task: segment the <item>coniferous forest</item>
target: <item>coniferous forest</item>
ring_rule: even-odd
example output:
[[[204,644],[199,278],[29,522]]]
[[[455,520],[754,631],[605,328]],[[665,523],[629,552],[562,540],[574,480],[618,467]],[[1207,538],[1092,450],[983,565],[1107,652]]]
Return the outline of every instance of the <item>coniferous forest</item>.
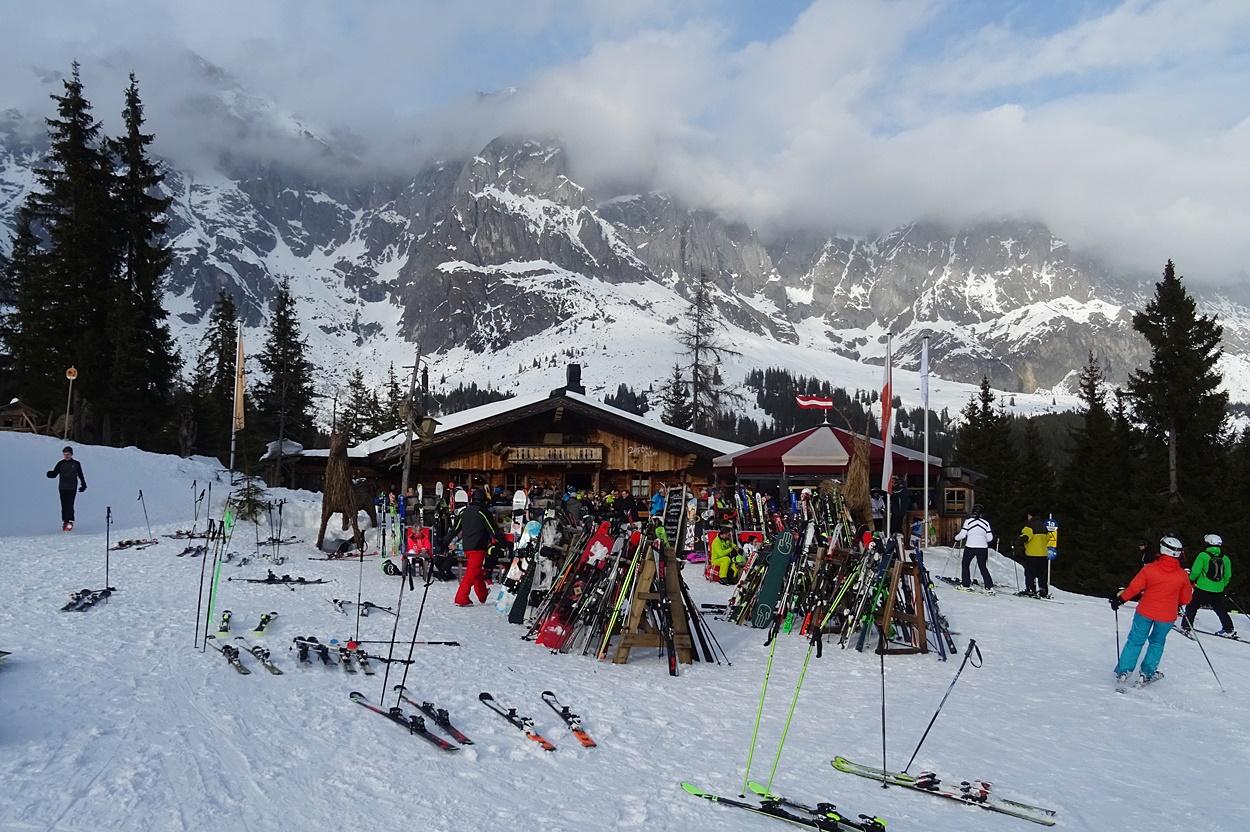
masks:
[[[46,120],[49,149],[32,192],[19,208],[9,256],[0,263],[0,397],[18,399],[50,417],[52,432],[80,441],[228,457],[239,318],[235,297],[222,291],[215,302],[197,356],[176,352],[162,299],[170,258],[160,164],[151,156],[155,137],[144,131],[144,108],[135,76],[125,90],[120,135],[104,135],[74,64]],[[1057,517],[1061,531],[1054,581],[1061,588],[1107,595],[1127,582],[1139,565],[1138,542],[1154,547],[1164,534],[1180,536],[1192,558],[1209,532],[1221,535],[1233,560],[1232,598],[1249,595],[1250,545],[1250,431],[1235,429],[1231,413],[1245,420],[1246,405],[1229,405],[1218,370],[1223,330],[1216,320],[1199,314],[1174,265],[1168,261],[1151,300],[1132,322],[1152,350],[1150,364],[1135,371],[1123,389],[1108,388],[1097,356],[1091,354],[1080,376],[1081,412],[1023,419],[1010,416],[986,379],[956,418],[945,412],[929,414],[930,452],[980,474],[977,494],[1007,551],[1030,509]],[[822,413],[797,408],[796,394],[831,397],[838,423],[876,435],[877,392],[847,392],[826,381],[778,368],[751,371],[738,388],[720,375],[720,356],[733,353],[717,329],[712,282],[703,274],[677,335],[688,356],[648,396],[621,384],[609,401],[634,413],[657,411],[666,422],[750,445],[820,423]],[[331,403],[315,399],[313,370],[288,277],[277,289],[263,343],[247,347],[261,371],[249,384],[237,454],[245,471],[276,438],[316,446],[329,426],[357,440],[399,427],[408,387],[392,366],[381,390],[371,389],[357,369]],[[461,385],[425,397],[428,412],[448,413],[504,397],[497,391]],[[894,442],[920,448],[923,410],[903,410],[897,398]],[[767,417],[761,420],[742,414],[749,400]],[[318,424],[318,414],[330,412],[334,425]],[[71,366],[77,372],[71,389],[66,375]]]

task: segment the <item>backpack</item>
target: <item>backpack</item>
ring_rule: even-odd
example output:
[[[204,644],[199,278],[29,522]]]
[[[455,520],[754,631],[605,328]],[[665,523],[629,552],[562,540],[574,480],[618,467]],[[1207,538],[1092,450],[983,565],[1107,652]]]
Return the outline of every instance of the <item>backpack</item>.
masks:
[[[1211,555],[1205,571],[1205,577],[1212,582],[1219,583],[1223,582],[1225,575],[1225,555]]]

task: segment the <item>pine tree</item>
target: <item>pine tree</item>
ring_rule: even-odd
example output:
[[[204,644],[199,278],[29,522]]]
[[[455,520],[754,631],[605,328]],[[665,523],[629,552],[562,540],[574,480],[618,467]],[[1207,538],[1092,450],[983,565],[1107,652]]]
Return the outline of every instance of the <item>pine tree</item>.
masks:
[[[707,272],[701,272],[698,280],[692,285],[690,303],[677,327],[676,337],[685,349],[690,374],[689,389],[690,426],[692,430],[707,434],[712,433],[720,410],[742,397],[725,384],[718,369],[725,356],[740,354],[725,344],[720,336],[723,326],[716,312],[713,282]]]
[[[219,292],[202,339],[202,348],[192,380],[192,394],[194,411],[199,430],[199,448],[202,453],[215,456],[224,461],[228,452],[233,414],[238,328],[237,312],[232,296],[223,290]]]
[[[1035,421],[1027,418],[1024,422],[1024,432],[1021,451],[1021,471],[1022,475],[1019,479],[1019,503],[1024,505],[1026,510],[1033,510],[1041,513],[1041,518],[1056,511],[1055,501],[1057,493],[1056,475],[1050,459],[1043,448],[1041,436]]]
[[[403,427],[405,423],[403,412],[404,403],[407,396],[407,386],[401,384],[396,374],[393,362],[388,365],[387,377],[384,388],[385,398],[381,405],[380,412],[380,421],[374,426],[376,433],[380,434]]]
[[[1152,353],[1149,369],[1132,372],[1127,383],[1135,413],[1154,441],[1147,450],[1167,457],[1166,495],[1169,503],[1176,503],[1188,496],[1196,498],[1211,493],[1217,487],[1226,420],[1228,394],[1221,391],[1222,377],[1216,366],[1223,352],[1220,346],[1223,330],[1213,317],[1196,315],[1196,304],[1176,274],[1173,262],[1168,260],[1154,296],[1144,311],[1134,315],[1132,326],[1148,340]]]
[[[152,435],[169,418],[174,382],[181,362],[175,351],[162,302],[162,284],[171,259],[171,250],[165,238],[167,224],[163,216],[172,200],[158,195],[165,176],[147,156],[153,136],[143,133],[143,109],[135,76],[131,73],[123,113],[126,133],[109,144],[119,163],[114,183],[114,213],[120,249],[120,271],[111,302],[112,364],[109,389],[104,403],[109,415],[117,421],[121,440],[141,440]]]
[[[363,372],[360,368],[355,368],[349,378],[346,399],[343,404],[339,429],[346,432],[349,444],[355,444],[379,434],[378,425],[384,421],[377,392],[366,385]]]
[[[1137,500],[1133,485],[1136,465],[1126,428],[1108,408],[1102,368],[1091,352],[1079,380],[1079,394],[1083,406],[1082,423],[1069,431],[1071,449],[1061,475],[1061,498],[1058,511],[1061,526],[1058,567],[1064,587],[1075,591],[1108,594],[1126,581],[1135,567],[1136,551],[1133,541],[1141,533],[1133,519]]]
[[[996,407],[996,398],[989,385],[988,377],[983,377],[979,392],[971,397],[961,414],[962,422],[957,434],[955,453],[960,464],[984,476],[977,484],[976,499],[983,507],[989,520],[1002,526],[1014,526],[1023,509],[1017,490],[1017,483],[1019,467],[1018,456],[1011,433],[1010,419],[1002,407]]]
[[[686,392],[686,382],[682,375],[681,365],[674,365],[673,373],[660,395],[661,419],[665,424],[682,429],[690,429],[692,421],[692,412],[690,402]]]
[[[32,228],[33,217],[27,205],[18,210],[11,253],[0,268],[0,345],[0,383],[5,400],[20,393],[22,379],[28,375],[24,367],[19,369],[18,361],[22,356],[15,356],[15,343],[20,348],[22,333],[18,307],[22,288],[27,286],[29,281],[36,280],[42,254],[39,240]]]
[[[86,399],[101,399],[109,387],[113,351],[109,338],[109,316],[118,267],[116,228],[111,209],[112,162],[100,139],[100,125],[91,117],[91,106],[84,96],[77,62],[69,79],[63,81],[64,94],[50,96],[57,104],[57,117],[47,119],[50,147],[44,165],[35,170],[38,185],[25,202],[26,227],[47,241],[38,253],[25,251],[7,338],[17,386],[28,403],[49,411],[63,398],[65,370],[72,365],[80,372],[74,391]]]
[[[618,386],[617,394],[605,396],[603,403],[637,415],[644,415],[649,409],[645,391],[640,394],[635,392],[629,386],[622,382]]]
[[[289,278],[284,278],[280,285],[270,318],[268,338],[258,360],[266,378],[256,385],[256,404],[262,433],[273,440],[290,439],[306,446],[314,440],[312,366],[306,357],[307,345],[301,335],[294,299],[291,294]]]

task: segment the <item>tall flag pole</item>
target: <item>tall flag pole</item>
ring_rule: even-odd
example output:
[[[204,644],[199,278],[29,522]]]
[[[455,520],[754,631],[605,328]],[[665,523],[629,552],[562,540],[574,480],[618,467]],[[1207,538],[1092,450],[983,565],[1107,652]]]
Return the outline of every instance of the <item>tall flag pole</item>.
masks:
[[[241,327],[238,332],[234,394],[234,398],[229,470],[233,473],[235,465],[236,432],[244,428],[245,373],[243,333]]]
[[[883,489],[888,495],[892,494],[892,445],[891,441],[892,427],[891,423],[892,415],[892,360],[891,343],[892,335],[887,334],[887,346],[883,386],[881,396],[881,432],[884,450],[884,455],[881,480]],[[892,528],[892,519],[890,515],[890,505],[892,500],[887,497],[886,509],[887,529]]]
[[[924,508],[924,518],[922,526],[922,546],[928,547],[930,539],[930,517],[929,513],[930,499],[929,490],[930,486],[929,465],[929,336],[925,335],[922,344],[920,389],[924,416],[924,490],[923,494]]]

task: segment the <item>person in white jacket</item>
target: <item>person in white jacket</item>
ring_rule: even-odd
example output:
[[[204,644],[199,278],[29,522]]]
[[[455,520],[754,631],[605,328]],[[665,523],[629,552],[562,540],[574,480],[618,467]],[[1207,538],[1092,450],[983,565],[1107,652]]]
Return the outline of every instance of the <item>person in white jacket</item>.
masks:
[[[971,588],[970,566],[973,560],[977,561],[986,591],[993,592],[993,582],[987,567],[988,550],[989,544],[994,538],[990,523],[982,517],[983,509],[979,504],[973,507],[971,516],[965,520],[960,531],[955,536],[955,541],[964,541],[964,552],[962,560],[962,587]]]

